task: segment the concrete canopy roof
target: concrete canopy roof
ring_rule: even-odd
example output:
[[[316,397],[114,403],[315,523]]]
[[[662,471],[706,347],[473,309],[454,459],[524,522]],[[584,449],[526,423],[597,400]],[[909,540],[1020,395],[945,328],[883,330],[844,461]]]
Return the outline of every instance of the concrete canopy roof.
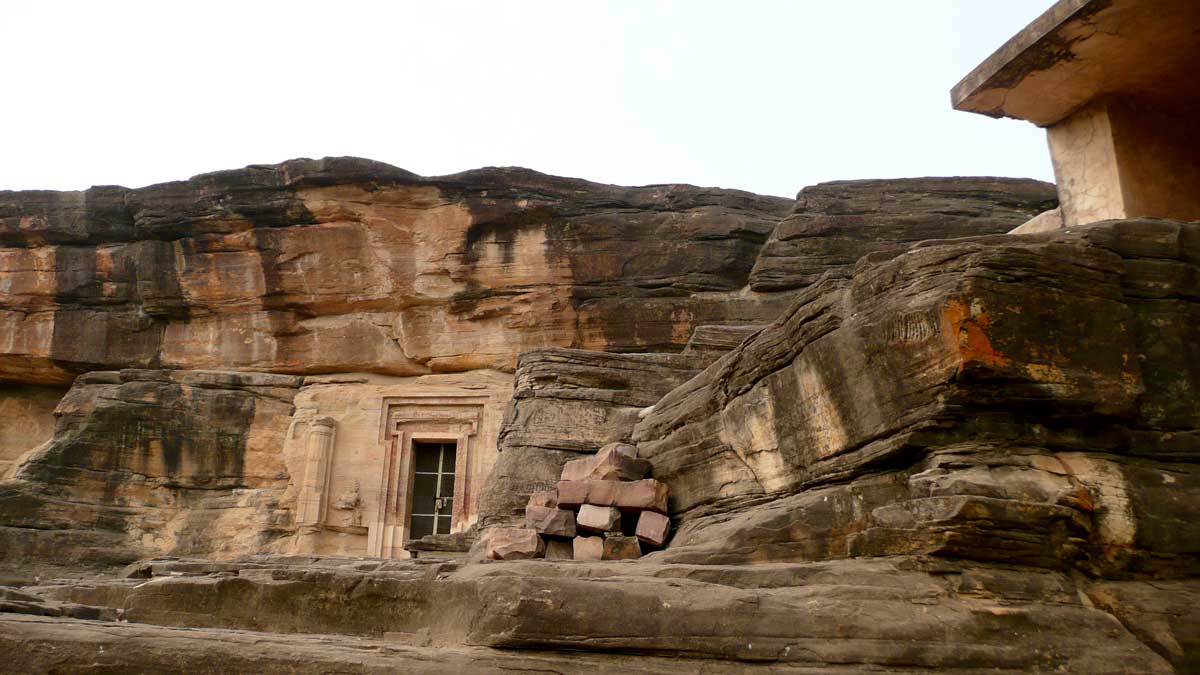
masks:
[[[1200,0],[1060,0],[991,55],[951,90],[953,108],[990,116],[1024,119],[1044,127],[1056,123],[1097,97],[1120,94],[1177,107],[1200,105]]]

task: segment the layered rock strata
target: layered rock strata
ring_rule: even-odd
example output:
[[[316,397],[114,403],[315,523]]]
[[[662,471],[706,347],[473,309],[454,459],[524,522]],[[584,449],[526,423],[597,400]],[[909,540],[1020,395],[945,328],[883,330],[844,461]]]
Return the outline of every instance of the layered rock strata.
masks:
[[[1005,233],[1025,223],[1031,217],[1057,205],[1055,191],[1040,181],[977,177],[834,181],[804,188],[799,193],[790,215],[780,222],[760,252],[750,277],[750,287],[757,291],[776,291],[807,287],[827,273],[839,278],[849,278],[858,259],[867,254],[897,255],[917,241]]]
[[[4,490],[40,502],[60,488],[41,485],[52,473],[19,469],[52,434],[55,406],[66,395],[59,419],[91,409],[84,399],[108,391],[85,377],[67,394],[76,375],[89,371],[263,371],[309,377],[294,399],[295,411],[274,450],[275,479],[229,474],[199,493],[253,510],[232,545],[219,537],[222,527],[178,538],[162,504],[187,511],[191,502],[173,498],[188,482],[139,492],[121,486],[163,478],[125,466],[129,447],[139,447],[149,465],[170,465],[177,439],[154,439],[178,405],[162,397],[114,410],[106,400],[95,405],[108,416],[89,456],[94,473],[72,489],[66,510],[123,513],[79,532],[129,537],[137,554],[174,552],[231,555],[259,547],[300,552],[405,555],[407,516],[402,457],[412,439],[457,415],[463,458],[454,495],[453,537],[469,542],[472,523],[516,523],[531,491],[552,486],[571,454],[630,437],[637,410],[649,406],[788,304],[790,292],[756,291],[750,273],[793,200],[682,185],[628,188],[548,176],[521,169],[487,169],[430,179],[366,159],[333,158],[242,168],[134,190],[112,186],[69,192],[0,192],[0,464],[0,474],[20,481]],[[606,361],[603,355],[536,356],[546,364],[560,357],[577,364],[538,384],[511,386],[510,373],[522,351],[544,347],[579,347],[613,352],[688,351],[686,356],[652,355]],[[1007,181],[1011,194],[982,191],[957,179],[929,179],[983,214],[973,222],[983,232],[1007,223],[1010,209],[1035,211],[1022,181]],[[222,434],[214,458],[246,451],[238,431]],[[496,451],[498,412],[515,390],[517,398]],[[244,488],[269,482],[273,496],[248,506]],[[213,430],[241,423],[232,415],[212,423]],[[30,505],[0,518],[17,524]],[[441,540],[429,544],[436,552],[459,546]],[[417,411],[426,395],[443,399]],[[890,190],[887,180],[864,191]]]
[[[1199,573],[1200,411],[1193,393],[1199,389],[1200,225],[1165,221],[1114,221],[1049,234],[927,242],[891,260],[860,262],[852,280],[826,279],[810,287],[780,319],[659,402],[635,430],[640,455],[653,463],[653,475],[671,487],[671,513],[683,523],[663,559],[676,562],[753,563],[921,553],[1060,569],[1073,568],[1104,577],[1191,577]]]
[[[57,407],[54,437],[26,457],[11,480],[0,482],[0,563],[11,566],[40,562],[94,566],[128,561],[148,553],[168,551],[232,555],[261,551],[291,526],[281,502],[290,480],[282,449],[301,378],[286,375],[195,371],[128,370],[92,373],[80,378]]]
[[[695,324],[767,319],[780,309],[779,300],[742,294],[759,250],[792,201],[735,191],[676,185],[627,188],[549,176],[522,169],[487,169],[428,179],[384,164],[353,158],[329,158],[219,172],[139,189],[100,187],[83,192],[0,192],[0,379],[64,385],[82,371],[120,368],[245,369],[292,373],[373,372],[404,376],[485,368],[512,369],[520,351],[540,346],[567,346],[616,351],[679,350],[685,345]]]

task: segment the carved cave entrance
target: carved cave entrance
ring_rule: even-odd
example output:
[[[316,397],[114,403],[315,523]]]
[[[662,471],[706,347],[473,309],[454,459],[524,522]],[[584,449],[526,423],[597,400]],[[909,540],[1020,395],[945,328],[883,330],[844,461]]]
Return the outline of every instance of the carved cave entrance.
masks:
[[[388,397],[383,399],[381,438],[385,451],[379,512],[368,536],[368,554],[380,557],[406,557],[405,542],[431,534],[449,534],[465,530],[471,489],[468,471],[475,448],[486,397],[437,396],[433,397]]]

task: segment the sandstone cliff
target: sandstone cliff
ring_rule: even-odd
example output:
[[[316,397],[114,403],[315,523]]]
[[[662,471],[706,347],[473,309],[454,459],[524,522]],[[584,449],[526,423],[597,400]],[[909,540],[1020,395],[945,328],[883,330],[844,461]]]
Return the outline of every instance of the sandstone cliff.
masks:
[[[429,179],[359,159],[262,166],[138,190],[99,187],[85,193],[7,193],[0,196],[0,408],[0,585],[0,643],[18,670],[142,669],[281,672],[522,670],[618,672],[1192,672],[1200,668],[1200,309],[1200,223],[1130,219],[1017,236],[1003,234],[1054,204],[1049,185],[991,178],[837,182],[807,188],[793,201],[689,186],[613,187],[504,168]],[[636,561],[531,560],[475,562],[462,550],[477,531],[517,521],[531,492],[552,487],[564,464],[614,440],[637,444],[638,463],[669,488],[670,539],[653,541]],[[419,474],[450,482],[454,532],[410,549],[405,522]],[[437,441],[460,454],[421,466],[416,445]]]
[[[835,183],[808,189],[799,201],[683,185],[629,188],[554,177],[522,169],[486,169],[430,179],[361,158],[330,158],[251,167],[138,189],[99,187],[82,192],[0,192],[0,410],[0,475],[19,478],[7,499],[52,499],[68,512],[62,528],[92,522],[105,532],[127,532],[134,550],[226,554],[260,551],[266,541],[294,535],[310,425],[319,415],[334,420],[330,493],[359,496],[326,534],[300,546],[312,552],[352,552],[388,499],[380,477],[388,454],[386,399],[415,395],[485,398],[486,433],[472,441],[460,528],[469,527],[500,448],[508,449],[497,478],[536,453],[549,471],[567,455],[632,433],[632,415],[784,309],[801,283],[756,285],[754,274],[779,262],[779,247],[796,238],[776,229],[806,218],[840,223],[812,236],[844,252],[890,250],[914,239],[1007,231],[1042,209],[1054,192],[1048,184],[1008,179],[925,179]],[[573,390],[519,382],[512,418],[526,425],[498,439],[491,424],[513,389],[500,372],[512,372],[522,351],[556,346],[611,352],[680,352],[690,345],[693,356],[632,356],[613,371],[599,355],[571,357],[594,365],[593,383]],[[189,517],[221,522],[239,509],[257,510],[234,541],[215,541]],[[311,376],[302,393],[298,378],[263,400],[253,376],[200,371],[249,371]],[[807,266],[843,269],[843,261],[830,259]],[[451,373],[478,374],[453,381],[435,379]],[[51,532],[51,517],[29,517]],[[609,398],[581,395],[592,385]],[[920,205],[927,210],[893,226]],[[247,445],[268,438],[261,451]]]

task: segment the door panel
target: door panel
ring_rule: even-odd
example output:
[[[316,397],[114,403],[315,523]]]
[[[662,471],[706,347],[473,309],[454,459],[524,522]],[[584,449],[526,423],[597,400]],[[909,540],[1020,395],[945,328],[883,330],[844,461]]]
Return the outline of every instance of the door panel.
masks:
[[[451,529],[457,444],[453,442],[432,442],[414,441],[412,445],[414,456],[414,473],[412,503],[408,539],[416,539],[429,534],[449,534]]]

